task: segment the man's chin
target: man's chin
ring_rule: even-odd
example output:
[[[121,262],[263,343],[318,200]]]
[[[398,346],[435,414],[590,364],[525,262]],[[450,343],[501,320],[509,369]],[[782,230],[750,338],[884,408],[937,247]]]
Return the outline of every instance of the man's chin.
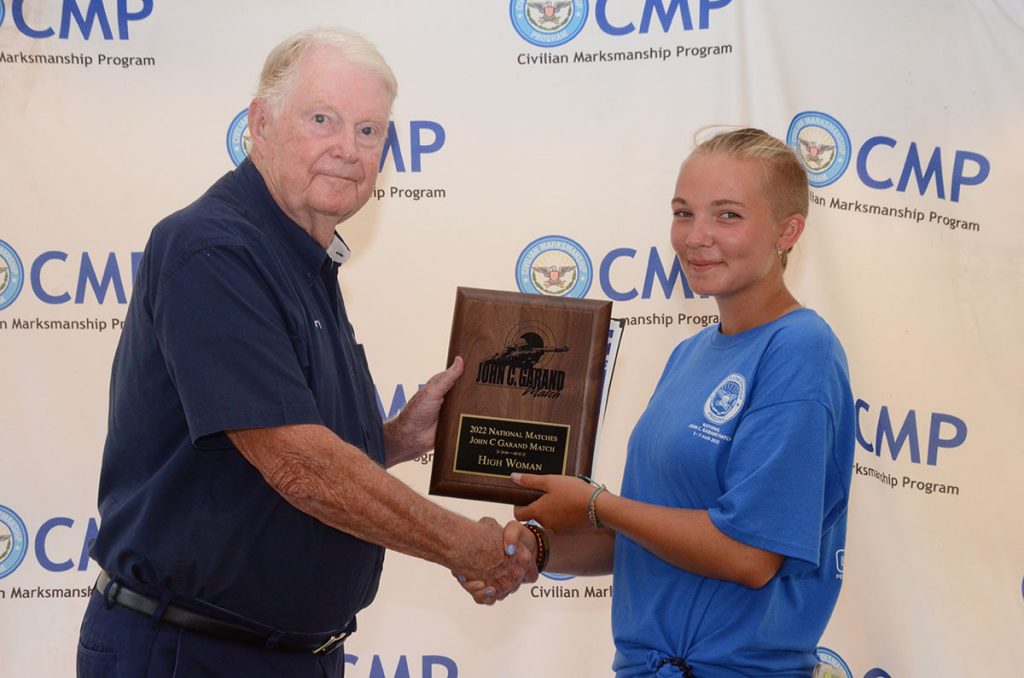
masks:
[[[356,213],[364,206],[367,201],[369,196],[356,196],[354,192],[343,199],[327,200],[318,203],[313,206],[315,210],[321,214],[330,216],[338,222],[344,221],[352,216]]]
[[[323,191],[314,195],[311,202],[316,208],[328,213],[346,213],[352,210],[356,206],[360,206],[365,200],[360,197],[354,185],[351,185],[337,190]]]

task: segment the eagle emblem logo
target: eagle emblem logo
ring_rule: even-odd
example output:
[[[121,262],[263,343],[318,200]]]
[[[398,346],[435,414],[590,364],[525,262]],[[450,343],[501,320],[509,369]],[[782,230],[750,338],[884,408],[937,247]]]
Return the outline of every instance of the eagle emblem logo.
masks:
[[[808,183],[813,187],[822,187],[834,183],[846,172],[851,160],[851,142],[848,132],[837,119],[826,113],[818,111],[805,111],[792,118],[786,137],[786,144],[791,147],[808,174]]]
[[[745,379],[741,374],[731,373],[709,395],[704,406],[704,416],[714,424],[720,425],[730,420],[738,414],[744,404],[746,385]]]
[[[828,168],[833,162],[835,157],[834,152],[836,147],[834,143],[823,142],[813,139],[807,139],[802,136],[798,139],[801,146],[800,151],[801,157],[806,165],[814,171],[821,171]]]
[[[569,23],[573,16],[573,3],[569,0],[559,0],[555,2],[548,1],[544,2],[526,2],[527,11],[526,15],[529,22],[538,30],[549,31],[556,31]]]
[[[510,0],[510,19],[515,30],[526,41],[534,45],[547,48],[559,46],[575,38],[584,27],[589,13],[589,0]]]
[[[532,267],[531,279],[537,289],[547,294],[559,296],[572,288],[577,279],[577,267],[570,257],[560,251],[549,251],[535,261]]]
[[[573,264],[563,265],[550,264],[546,265],[536,265],[532,267],[534,284],[540,289],[549,294],[558,295],[570,288],[575,281],[577,267]]]
[[[518,286],[521,292],[576,298],[583,298],[589,289],[593,277],[591,260],[579,243],[563,236],[551,235],[533,240],[521,253],[516,264],[516,276]]]

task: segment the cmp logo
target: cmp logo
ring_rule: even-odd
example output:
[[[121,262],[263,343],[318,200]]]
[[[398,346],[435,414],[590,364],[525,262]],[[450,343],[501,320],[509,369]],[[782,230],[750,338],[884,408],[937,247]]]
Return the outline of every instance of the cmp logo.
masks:
[[[818,647],[816,654],[819,663],[815,669],[813,674],[813,678],[852,678],[852,673],[849,667],[843,659],[835,652],[825,647]]]
[[[704,415],[711,422],[720,425],[732,419],[740,411],[745,399],[745,378],[736,372],[726,377],[707,398],[704,407]]]
[[[24,523],[16,513],[0,504],[0,579],[4,578],[15,570],[21,563],[25,556],[27,548],[27,531]]]
[[[251,148],[251,140],[249,132],[248,119],[248,109],[246,108],[236,115],[230,124],[228,129],[226,141],[229,155],[236,166],[240,165],[247,157]]]
[[[20,293],[24,280],[24,270],[20,259],[14,249],[4,241],[0,240],[0,310],[10,306]],[[0,12],[0,18],[2,18],[2,12]]]
[[[13,28],[26,37],[36,39],[48,39],[56,36],[61,40],[69,40],[77,32],[84,40],[89,40],[97,26],[104,40],[115,40],[115,31],[118,40],[130,40],[130,24],[144,20],[152,14],[154,0],[141,0],[139,11],[129,11],[127,0],[117,0],[116,8],[108,8],[109,0],[51,0],[46,3],[37,3],[36,7],[26,10],[24,0],[13,0],[11,8],[11,17]],[[0,0],[0,26],[4,21],[6,13],[4,2]],[[39,9],[37,5],[50,5],[47,9]],[[50,23],[46,23],[44,14],[48,14]],[[87,5],[83,10],[82,3]],[[58,30],[53,29],[57,24]]]
[[[534,240],[521,252],[516,265],[517,283],[521,292],[573,298],[581,298],[585,296],[591,285],[593,274],[592,264],[589,256],[579,243],[563,236],[551,235]]]
[[[522,38],[538,47],[554,47],[564,44],[577,36],[585,24],[589,11],[589,0],[557,0],[553,1],[521,0],[512,0],[510,4],[510,15],[513,26]]]
[[[851,143],[847,131],[836,119],[824,113],[811,111],[806,111],[795,116],[790,125],[787,135],[787,144],[794,149],[807,171],[810,185],[814,187],[823,187],[831,184],[840,178],[849,166],[851,155]]]

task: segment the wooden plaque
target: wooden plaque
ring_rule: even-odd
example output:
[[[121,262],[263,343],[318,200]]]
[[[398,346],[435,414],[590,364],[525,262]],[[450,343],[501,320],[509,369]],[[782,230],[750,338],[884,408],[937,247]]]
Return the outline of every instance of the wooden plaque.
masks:
[[[512,472],[575,474],[591,472],[602,388],[612,302],[557,297],[458,287],[447,364],[460,355],[465,362],[465,372],[446,397],[439,417],[430,485],[430,494],[524,505],[539,497],[541,493],[516,486],[509,477]]]

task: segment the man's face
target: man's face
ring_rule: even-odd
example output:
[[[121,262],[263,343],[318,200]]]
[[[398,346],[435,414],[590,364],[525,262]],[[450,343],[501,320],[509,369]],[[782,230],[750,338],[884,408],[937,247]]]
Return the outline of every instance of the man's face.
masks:
[[[389,116],[390,98],[383,84],[359,66],[344,62],[328,49],[315,48],[301,58],[290,92],[277,111],[271,111],[263,101],[255,101],[250,109],[250,123],[255,160],[274,198],[286,213],[318,240],[329,239],[335,225],[353,215],[366,203],[375,184]]]

